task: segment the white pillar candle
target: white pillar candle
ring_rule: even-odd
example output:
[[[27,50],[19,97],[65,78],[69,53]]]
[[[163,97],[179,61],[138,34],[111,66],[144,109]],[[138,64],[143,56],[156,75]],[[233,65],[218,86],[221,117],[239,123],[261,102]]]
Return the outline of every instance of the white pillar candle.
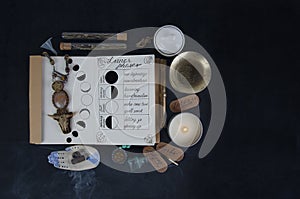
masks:
[[[182,113],[177,115],[171,120],[171,121],[168,128],[169,134],[170,137],[173,142],[179,146],[185,147],[189,147],[195,145],[200,139],[202,135],[203,131],[203,127],[201,122],[199,118],[195,115],[191,113]]]

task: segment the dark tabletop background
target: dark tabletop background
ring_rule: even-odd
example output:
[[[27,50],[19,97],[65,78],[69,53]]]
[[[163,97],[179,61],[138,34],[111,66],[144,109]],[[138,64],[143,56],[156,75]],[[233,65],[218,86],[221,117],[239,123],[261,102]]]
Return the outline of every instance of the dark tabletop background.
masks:
[[[106,198],[198,198],[217,199],[221,198],[238,199],[274,198],[289,199],[300,198],[300,171],[299,158],[300,154],[299,115],[299,53],[296,30],[299,25],[299,4],[297,0],[277,0],[271,1],[249,0],[209,0],[187,1],[172,0],[158,1],[62,1],[43,1],[33,0],[21,1],[9,0],[1,3],[0,10],[1,31],[0,36],[1,86],[0,91],[1,129],[0,150],[1,154],[0,173],[0,198]],[[164,175],[156,172],[141,174],[131,174],[114,170],[102,164],[95,170],[78,173],[67,172],[55,169],[48,163],[46,157],[56,146],[35,146],[28,143],[29,128],[28,107],[29,55],[41,53],[40,45],[51,36],[58,35],[64,31],[117,32],[139,27],[158,26],[173,24],[181,28],[183,32],[198,41],[209,53],[217,65],[223,78],[227,93],[228,109],[225,126],[220,139],[210,154],[205,159],[198,159],[196,150],[188,152],[185,159],[178,168],[170,168]]]

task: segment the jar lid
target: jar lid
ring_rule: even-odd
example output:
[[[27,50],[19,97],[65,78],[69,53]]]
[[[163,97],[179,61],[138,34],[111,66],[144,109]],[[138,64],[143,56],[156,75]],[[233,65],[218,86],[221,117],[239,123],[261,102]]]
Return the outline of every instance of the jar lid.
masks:
[[[183,48],[185,43],[185,39],[184,35],[181,30],[177,27],[172,25],[166,25],[164,26],[159,28],[156,32],[154,36],[154,45],[157,51],[161,54],[168,57],[174,56],[179,53],[180,53]]]

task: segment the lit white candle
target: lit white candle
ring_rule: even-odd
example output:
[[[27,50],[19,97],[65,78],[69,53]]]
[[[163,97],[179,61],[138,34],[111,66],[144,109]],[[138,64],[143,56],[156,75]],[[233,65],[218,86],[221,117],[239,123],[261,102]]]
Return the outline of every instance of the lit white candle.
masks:
[[[189,147],[196,144],[200,139],[202,135],[203,131],[203,127],[201,122],[199,118],[195,115],[191,113],[182,113],[177,115],[176,115],[171,121],[168,128],[169,134],[170,137],[173,142],[179,146],[185,147]]]

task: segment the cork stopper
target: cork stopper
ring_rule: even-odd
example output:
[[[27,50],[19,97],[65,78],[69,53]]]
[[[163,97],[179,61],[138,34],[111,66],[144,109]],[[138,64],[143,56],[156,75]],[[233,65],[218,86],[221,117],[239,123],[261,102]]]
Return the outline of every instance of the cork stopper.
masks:
[[[123,41],[127,41],[127,33],[118,33],[117,36],[117,40]]]
[[[60,50],[71,50],[72,48],[72,47],[71,43],[69,43],[61,42],[60,45]]]

